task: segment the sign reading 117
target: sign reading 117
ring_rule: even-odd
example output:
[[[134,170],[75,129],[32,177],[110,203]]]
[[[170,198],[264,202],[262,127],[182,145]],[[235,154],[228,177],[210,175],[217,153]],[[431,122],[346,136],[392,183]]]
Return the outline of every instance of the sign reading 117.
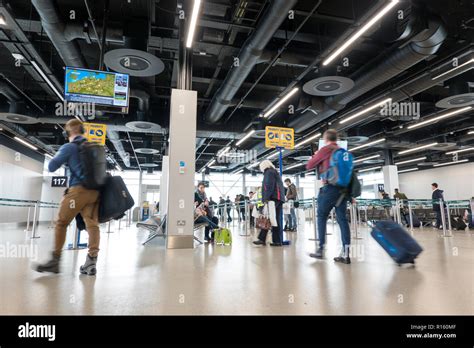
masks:
[[[53,176],[52,179],[51,186],[54,187],[67,187],[67,184],[68,180],[67,176]]]

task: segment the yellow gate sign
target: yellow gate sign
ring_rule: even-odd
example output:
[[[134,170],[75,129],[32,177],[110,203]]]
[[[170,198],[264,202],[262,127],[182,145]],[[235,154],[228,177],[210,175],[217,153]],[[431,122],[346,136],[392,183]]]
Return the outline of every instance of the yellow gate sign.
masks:
[[[271,126],[266,126],[265,131],[265,147],[270,148],[281,147],[287,149],[294,149],[294,129],[292,128],[277,127]]]
[[[98,143],[102,145],[105,145],[106,137],[106,125],[104,124],[88,123],[83,123],[85,132],[85,136],[87,140],[87,141],[92,142]]]

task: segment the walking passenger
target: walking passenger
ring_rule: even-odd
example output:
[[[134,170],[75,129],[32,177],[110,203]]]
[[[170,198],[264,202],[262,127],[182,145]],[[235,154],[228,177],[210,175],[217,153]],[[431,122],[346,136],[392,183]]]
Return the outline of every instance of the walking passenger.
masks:
[[[337,221],[341,230],[342,248],[341,255],[333,259],[334,261],[349,264],[350,260],[349,250],[351,241],[350,230],[349,224],[346,216],[348,199],[345,195],[341,197],[341,192],[339,188],[333,185],[330,185],[324,175],[330,168],[330,160],[333,152],[340,148],[337,144],[338,136],[337,131],[333,129],[329,129],[324,132],[323,138],[326,145],[317,151],[315,153],[306,165],[306,170],[311,170],[315,168],[322,179],[322,183],[317,200],[317,223],[319,239],[319,245],[315,253],[310,254],[310,256],[319,259],[324,258],[324,254],[326,241],[326,233],[328,216],[333,208],[335,208]]]

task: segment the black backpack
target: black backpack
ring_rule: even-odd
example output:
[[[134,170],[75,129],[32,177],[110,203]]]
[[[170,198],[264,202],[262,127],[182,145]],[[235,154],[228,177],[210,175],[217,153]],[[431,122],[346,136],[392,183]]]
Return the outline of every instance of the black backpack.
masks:
[[[107,165],[106,155],[104,146],[94,143],[84,141],[74,142],[78,146],[79,152],[79,158],[81,165],[83,175],[82,184],[85,188],[89,189],[98,190],[105,184]]]

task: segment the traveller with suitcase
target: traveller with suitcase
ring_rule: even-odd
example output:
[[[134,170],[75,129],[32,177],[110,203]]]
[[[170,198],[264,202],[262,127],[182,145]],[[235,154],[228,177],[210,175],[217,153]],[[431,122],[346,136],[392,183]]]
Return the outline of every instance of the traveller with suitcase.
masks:
[[[61,255],[66,237],[67,228],[71,221],[80,213],[84,220],[89,237],[88,252],[85,263],[80,268],[81,274],[96,275],[96,265],[99,249],[100,238],[99,221],[99,190],[106,180],[106,158],[103,146],[87,142],[84,136],[85,131],[82,122],[76,119],[72,119],[65,124],[65,136],[70,142],[61,147],[49,164],[48,168],[50,172],[54,172],[64,164],[69,168],[69,187],[65,192],[61,202],[55,227],[55,243],[51,259],[45,263],[37,265],[36,270],[40,272],[46,272],[59,273]]]
[[[361,187],[353,169],[354,165],[353,160],[353,155],[345,149],[341,148],[337,145],[338,135],[336,130],[332,129],[327,129],[323,135],[326,145],[318,150],[307,163],[306,168],[308,170],[316,169],[323,183],[318,196],[317,214],[318,218],[317,222],[319,239],[319,245],[315,253],[310,254],[310,256],[319,259],[324,258],[324,252],[326,237],[327,219],[332,209],[335,208],[337,221],[340,227],[342,240],[342,247],[341,254],[333,261],[349,264],[351,263],[349,250],[351,241],[350,229],[346,214],[347,208],[347,203],[351,200],[360,195]]]

